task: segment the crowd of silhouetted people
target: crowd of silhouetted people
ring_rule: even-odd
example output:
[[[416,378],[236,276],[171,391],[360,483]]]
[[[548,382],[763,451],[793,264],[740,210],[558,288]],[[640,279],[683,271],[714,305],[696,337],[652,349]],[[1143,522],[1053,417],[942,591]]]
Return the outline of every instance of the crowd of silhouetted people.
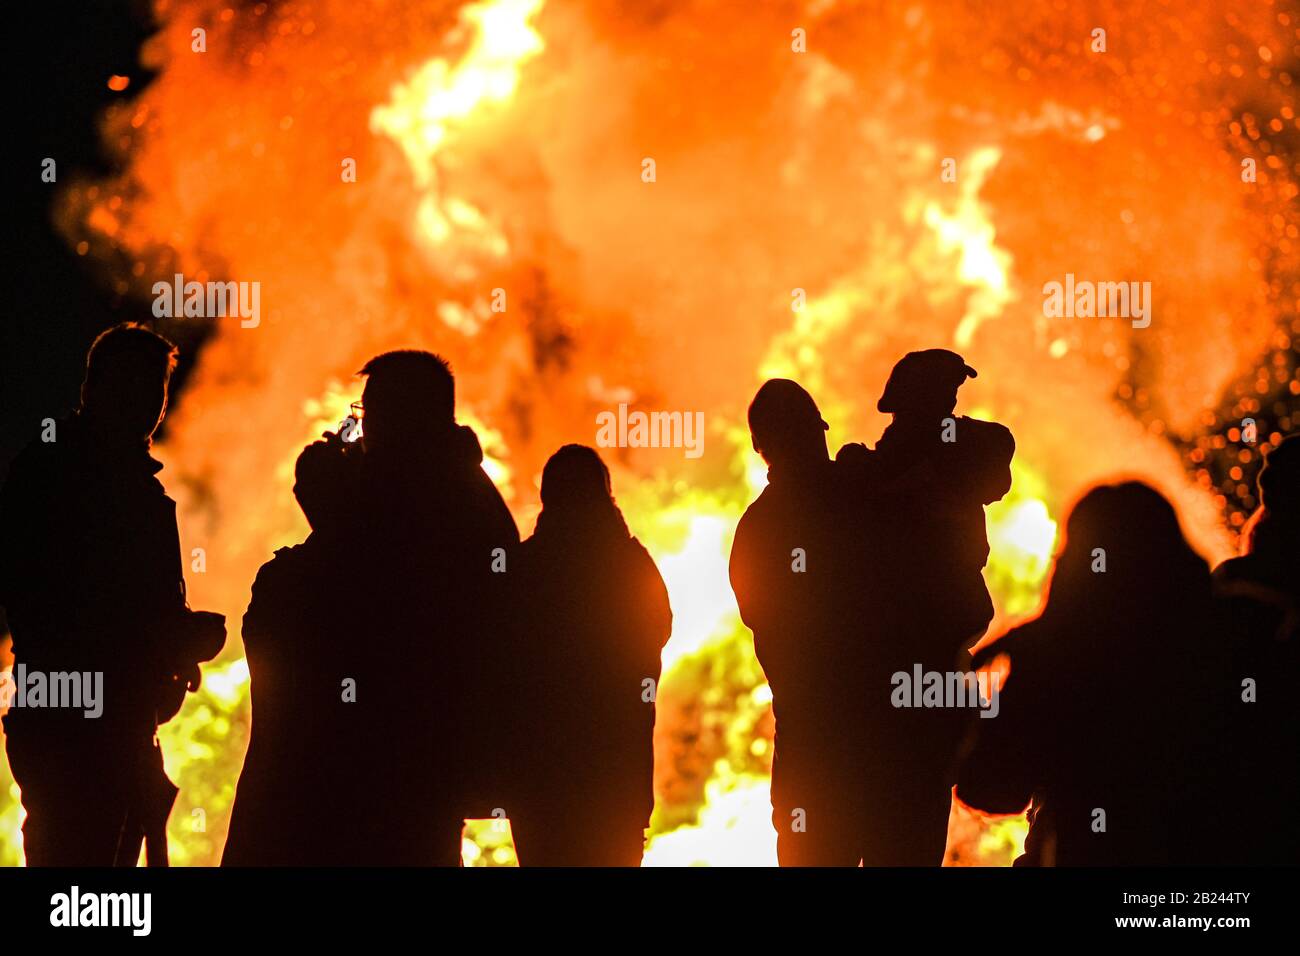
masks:
[[[767,485],[738,522],[730,562],[731,585],[774,697],[773,820],[781,866],[936,866],[943,860],[952,798],[986,814],[1029,814],[1023,865],[1300,863],[1300,707],[1300,436],[1271,447],[1259,477],[1260,508],[1245,527],[1243,553],[1213,570],[1186,540],[1172,505],[1150,486],[1131,480],[1092,488],[1070,510],[1041,614],[992,642],[985,507],[1008,494],[1015,441],[1004,425],[955,415],[959,388],[977,372],[950,350],[907,353],[895,366],[877,403],[893,419],[874,445],[847,444],[832,458],[817,402],[793,380],[766,381],[748,406],[752,445],[769,467]],[[280,549],[258,571],[241,631],[251,677],[252,733],[234,804],[222,865],[458,865],[464,819],[507,819],[524,866],[638,866],[653,805],[653,729],[662,651],[673,627],[668,592],[651,556],[628,530],[600,454],[583,444],[563,445],[543,468],[537,524],[526,541],[485,469],[477,435],[455,419],[455,380],[445,360],[425,351],[379,354],[361,369],[365,389],[345,427],[306,447],[297,459],[293,492],[311,529],[303,543]],[[79,409],[46,428],[11,465],[0,499],[0,588],[17,660],[31,673],[103,673],[105,705],[97,720],[68,707],[13,707],[3,720],[9,761],[27,812],[23,835],[28,865],[103,866],[167,863],[166,822],[177,792],[164,770],[156,729],[176,714],[226,640],[223,615],[188,608],[174,503],[165,493],[149,444],[165,413],[176,347],[147,328],[124,324],[102,334],[90,349]]]

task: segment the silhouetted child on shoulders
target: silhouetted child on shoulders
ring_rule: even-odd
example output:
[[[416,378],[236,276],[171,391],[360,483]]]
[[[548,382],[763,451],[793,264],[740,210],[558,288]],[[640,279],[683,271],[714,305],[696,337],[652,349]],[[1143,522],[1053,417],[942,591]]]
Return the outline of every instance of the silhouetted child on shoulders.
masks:
[[[970,713],[958,708],[896,708],[889,706],[892,674],[911,674],[918,665],[923,673],[947,675],[969,670],[965,650],[984,633],[995,611],[981,571],[989,558],[985,506],[1000,499],[1010,489],[1014,439],[1003,424],[954,415],[959,387],[976,373],[959,354],[939,348],[908,353],[895,365],[878,402],[878,410],[894,416],[873,450],[855,444],[842,447],[836,459],[849,472],[855,504],[876,533],[861,544],[858,572],[887,596],[867,613],[872,622],[863,719],[867,727],[867,815],[872,822],[867,865],[938,866],[943,859],[957,751]]]
[[[1002,424],[954,415],[960,385],[977,374],[958,354],[940,348],[908,353],[895,366],[877,404],[878,410],[894,416],[872,451],[859,444],[845,445],[836,458],[871,483],[860,488],[897,517],[901,541],[908,545],[909,572],[935,615],[939,613],[952,646],[944,651],[955,654],[962,640],[982,635],[993,615],[993,605],[981,575],[989,553],[984,507],[1001,499],[1011,487],[1010,465],[1016,447],[1011,432]]]

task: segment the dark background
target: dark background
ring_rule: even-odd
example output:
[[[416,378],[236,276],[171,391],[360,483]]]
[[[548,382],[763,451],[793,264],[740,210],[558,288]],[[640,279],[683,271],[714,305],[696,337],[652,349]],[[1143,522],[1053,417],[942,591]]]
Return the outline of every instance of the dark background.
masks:
[[[152,76],[139,65],[139,46],[153,31],[150,3],[136,0],[49,0],[6,9],[6,85],[15,128],[5,143],[11,170],[6,206],[9,235],[7,262],[7,311],[0,328],[0,477],[23,446],[37,437],[44,417],[62,418],[76,407],[88,345],[99,332],[120,321],[151,321],[150,303],[116,296],[92,258],[78,256],[54,225],[51,208],[57,191],[78,173],[100,179],[115,168],[101,141],[98,118],[113,101],[136,96]],[[198,335],[182,344],[179,386],[193,363]],[[46,156],[56,159],[58,183],[43,183],[41,165]],[[129,76],[131,84],[121,93],[108,89],[108,79],[114,74]]]

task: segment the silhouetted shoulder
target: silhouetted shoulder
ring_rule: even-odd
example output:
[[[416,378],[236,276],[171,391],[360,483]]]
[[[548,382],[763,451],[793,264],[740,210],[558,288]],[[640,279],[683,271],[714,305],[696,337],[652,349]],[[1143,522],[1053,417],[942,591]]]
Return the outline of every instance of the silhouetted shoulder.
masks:
[[[481,465],[484,458],[481,444],[475,431],[467,425],[457,425],[453,433],[453,451],[456,456],[472,466],[476,467]]]
[[[629,537],[629,551],[635,556],[634,559],[643,569],[647,564],[657,573],[657,568],[649,552],[641,542],[636,537]]]
[[[764,627],[767,620],[776,610],[773,602],[766,600],[767,590],[763,584],[765,545],[769,541],[776,514],[777,504],[770,485],[748,507],[737,524],[729,564],[729,576],[742,621],[752,630],[758,631]]]
[[[296,602],[290,592],[298,592],[307,555],[304,543],[277,549],[272,558],[260,567],[254,581],[250,603],[244,618],[242,633],[246,643],[250,637],[258,639],[274,635],[277,619],[284,613],[286,600]]]
[[[741,527],[754,527],[771,518],[778,505],[777,497],[769,484],[760,492],[758,496],[746,509],[737,525],[737,534],[739,537]]]
[[[73,427],[69,421],[63,420],[56,423],[56,435],[66,436],[63,441],[44,442],[38,439],[29,442],[11,462],[5,480],[6,498],[22,493],[35,492],[43,494],[49,490],[46,485],[55,481],[60,473],[67,470],[71,465],[73,443],[71,439]]]
[[[1247,554],[1227,559],[1217,566],[1212,573],[1212,580],[1217,593],[1229,596],[1250,590],[1251,585],[1269,579],[1270,568],[1268,563],[1257,555]]]
[[[261,566],[255,578],[254,588],[270,586],[282,580],[293,572],[295,568],[305,560],[307,547],[303,543],[276,549],[272,558]]]
[[[635,577],[640,589],[644,607],[654,630],[666,640],[671,632],[672,614],[669,597],[666,586],[654,560],[648,551],[635,537],[629,539],[628,548]]]
[[[57,447],[57,442],[45,443],[38,440],[27,444],[11,462],[3,483],[3,497],[7,519],[16,519],[27,517],[19,511],[25,508],[25,500],[31,495],[47,489],[60,465],[60,458],[67,456]]]
[[[521,541],[515,551],[515,559],[521,567],[528,566],[537,561],[540,554],[540,545],[535,535]]]
[[[754,551],[765,537],[772,522],[777,519],[778,502],[769,485],[759,495],[746,509],[737,523],[731,560],[733,567],[738,560],[753,560]]]
[[[56,461],[61,449],[57,441],[48,443],[37,440],[33,440],[24,446],[11,462],[5,481],[11,481],[17,476],[21,477],[50,467]],[[55,428],[62,426],[61,421]]]
[[[47,532],[38,516],[37,503],[43,495],[57,494],[55,480],[58,449],[51,447],[54,443],[35,441],[26,446],[11,463],[0,491],[0,602],[8,606],[10,615],[15,614],[14,602],[19,600],[33,584],[29,579],[34,569],[36,549]]]
[[[514,518],[499,491],[482,466],[484,455],[479,439],[473,429],[464,425],[457,425],[454,433],[453,450],[459,461],[469,468],[475,491],[482,506],[483,516],[490,524],[490,533],[506,545],[518,545],[520,537]]]

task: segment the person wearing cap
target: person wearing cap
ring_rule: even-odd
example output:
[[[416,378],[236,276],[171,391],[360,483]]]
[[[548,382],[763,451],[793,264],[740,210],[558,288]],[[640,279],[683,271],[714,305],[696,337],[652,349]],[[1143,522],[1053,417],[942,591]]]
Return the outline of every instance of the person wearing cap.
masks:
[[[738,523],[730,559],[730,578],[743,622],[754,632],[755,650],[771,687],[776,728],[771,794],[780,866],[855,866],[862,857],[860,800],[863,788],[856,771],[863,752],[860,722],[851,719],[853,701],[863,693],[857,664],[860,629],[846,597],[860,584],[860,568],[852,559],[857,538],[851,518],[854,510],[840,467],[828,456],[827,426],[810,394],[793,381],[777,379],[766,382],[758,391],[747,413],[754,447],[769,466],[767,485]]]
[[[890,676],[920,664],[925,672],[968,671],[965,650],[985,632],[995,610],[981,573],[989,554],[984,507],[1002,498],[1011,486],[1010,463],[1016,447],[1010,430],[998,423],[953,416],[960,386],[978,373],[957,353],[939,348],[908,353],[894,366],[877,406],[894,417],[872,451],[860,444],[843,447],[836,460],[848,470],[861,511],[885,516],[891,525],[889,549],[880,549],[873,540],[860,551],[864,577],[887,580],[891,606],[869,612],[878,618],[871,646],[869,693],[865,695],[863,720],[870,738],[869,815],[874,822],[868,865],[939,865],[944,854],[954,758],[968,716],[957,709],[896,709],[889,704]]]
[[[959,354],[938,348],[908,353],[895,366],[878,403],[878,410],[894,417],[877,443],[873,459],[878,479],[916,502],[927,538],[920,558],[942,576],[949,599],[945,608],[953,628],[966,632],[959,637],[974,639],[983,633],[993,615],[993,605],[981,575],[989,553],[984,507],[1001,499],[1011,487],[1010,465],[1015,449],[1014,437],[1003,424],[954,415],[959,386],[978,375]]]

